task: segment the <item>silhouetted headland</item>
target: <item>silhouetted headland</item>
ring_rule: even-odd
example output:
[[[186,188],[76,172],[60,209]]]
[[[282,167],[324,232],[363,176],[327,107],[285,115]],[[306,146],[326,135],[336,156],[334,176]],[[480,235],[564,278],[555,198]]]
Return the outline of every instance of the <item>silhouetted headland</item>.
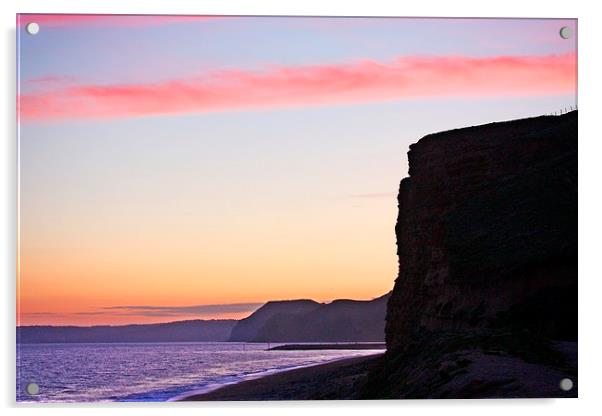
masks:
[[[342,299],[333,301],[329,303],[320,303],[310,300],[276,301],[269,302],[257,310],[253,314],[237,323],[232,330],[230,341],[261,342],[380,342],[384,341],[384,332],[386,308],[390,293],[372,300],[364,301]]]
[[[289,342],[384,342],[385,311],[389,293],[373,300],[363,301],[340,299],[325,304],[309,300],[270,301],[243,320],[192,320],[155,324],[78,326],[17,326],[17,343],[100,343],[123,342],[270,342],[274,343]]]

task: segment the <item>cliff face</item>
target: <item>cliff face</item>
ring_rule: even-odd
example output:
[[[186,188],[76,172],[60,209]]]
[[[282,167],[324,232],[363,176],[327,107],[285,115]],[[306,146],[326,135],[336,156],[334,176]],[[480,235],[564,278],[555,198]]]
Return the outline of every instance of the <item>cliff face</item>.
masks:
[[[400,346],[419,328],[432,330],[506,326],[536,328],[558,339],[576,339],[577,227],[577,112],[558,117],[541,117],[462,129],[427,136],[409,148],[410,176],[401,182],[399,194],[399,215],[396,228],[399,262],[399,274],[388,306],[386,338],[389,348]],[[555,300],[572,303],[569,308],[559,308]]]
[[[396,363],[378,376],[389,381],[371,389],[381,396],[398,397],[478,397],[562,395],[558,385],[560,373],[576,378],[576,362],[557,350],[570,348],[577,335],[577,111],[560,116],[534,118],[467,128],[429,135],[409,148],[409,177],[402,180],[398,196],[399,214],[396,228],[399,262],[399,273],[387,309],[386,338],[389,363]],[[521,363],[538,366],[540,376],[545,370],[558,371],[548,380],[539,380],[548,387],[530,389],[515,379],[515,390],[500,387],[500,379],[512,379],[502,363],[491,364],[501,356],[515,361],[508,365],[514,369],[521,367]],[[436,369],[446,359],[463,374],[480,374],[478,381],[494,383],[479,391],[438,379],[438,372],[418,371],[427,362]],[[464,359],[447,357],[443,351],[466,352]],[[484,363],[500,370],[483,376]],[[498,358],[487,354],[497,350]],[[413,388],[408,387],[407,380],[412,380]]]

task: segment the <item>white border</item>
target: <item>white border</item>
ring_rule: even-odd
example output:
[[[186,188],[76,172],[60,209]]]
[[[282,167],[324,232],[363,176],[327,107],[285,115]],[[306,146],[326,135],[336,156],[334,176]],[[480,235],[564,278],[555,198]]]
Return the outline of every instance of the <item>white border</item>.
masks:
[[[494,2],[463,0],[434,1],[428,0],[412,1],[300,0],[296,1],[274,0],[193,0],[23,0],[19,1],[3,0],[0,4],[1,10],[3,59],[1,66],[4,97],[0,103],[3,133],[0,149],[0,193],[2,200],[0,207],[2,236],[0,250],[4,286],[3,297],[2,366],[0,370],[0,392],[2,403],[12,413],[17,406],[26,415],[40,410],[46,415],[55,415],[106,414],[107,410],[120,414],[124,412],[151,415],[161,415],[184,412],[195,413],[253,415],[280,414],[295,415],[344,413],[357,416],[374,410],[386,413],[415,412],[430,415],[505,415],[512,413],[541,413],[556,415],[600,413],[599,379],[602,374],[600,366],[600,305],[602,301],[602,274],[597,260],[601,257],[598,239],[602,232],[600,225],[602,214],[602,176],[600,171],[602,152],[599,109],[602,98],[599,79],[602,72],[600,61],[601,18],[595,9],[596,2],[506,0]],[[15,57],[15,16],[16,12],[170,14],[238,14],[384,16],[507,17],[548,17],[579,18],[579,103],[580,111],[579,200],[580,294],[579,400],[539,400],[356,402],[223,403],[147,405],[113,405],[29,407],[14,404],[15,342],[15,236],[16,232]]]

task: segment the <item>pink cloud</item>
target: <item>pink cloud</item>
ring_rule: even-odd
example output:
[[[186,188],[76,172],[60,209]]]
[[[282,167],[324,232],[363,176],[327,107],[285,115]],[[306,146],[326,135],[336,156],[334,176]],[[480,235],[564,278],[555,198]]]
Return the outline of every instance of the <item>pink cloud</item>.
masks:
[[[249,109],[256,109],[357,103],[418,98],[473,97],[529,96],[554,95],[574,92],[576,87],[576,55],[571,53],[562,55],[534,56],[505,56],[482,58],[455,56],[433,57],[404,57],[388,62],[365,61],[339,64],[289,67],[283,66],[270,66],[261,71],[231,70],[218,71],[202,76],[151,83],[104,85],[75,84],[23,94],[19,99],[20,115],[23,121],[95,118],[114,118]]]
[[[167,24],[176,23],[181,23],[218,18],[220,16],[196,16],[184,15],[180,16],[174,15],[114,15],[92,14],[21,14],[17,16],[17,22],[19,26],[23,26],[29,23],[34,22],[39,24],[41,28],[50,27],[94,26],[131,27]]]

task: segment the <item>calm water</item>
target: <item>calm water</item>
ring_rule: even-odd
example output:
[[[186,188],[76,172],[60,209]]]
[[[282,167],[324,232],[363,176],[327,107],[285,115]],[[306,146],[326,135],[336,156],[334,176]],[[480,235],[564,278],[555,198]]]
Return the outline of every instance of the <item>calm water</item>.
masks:
[[[120,344],[22,344],[17,346],[17,401],[165,401],[195,391],[202,392],[227,384],[291,368],[321,363],[347,357],[374,354],[375,350],[267,351],[265,344],[217,343],[124,343]],[[32,381],[41,386],[37,396],[27,396],[25,386]]]

